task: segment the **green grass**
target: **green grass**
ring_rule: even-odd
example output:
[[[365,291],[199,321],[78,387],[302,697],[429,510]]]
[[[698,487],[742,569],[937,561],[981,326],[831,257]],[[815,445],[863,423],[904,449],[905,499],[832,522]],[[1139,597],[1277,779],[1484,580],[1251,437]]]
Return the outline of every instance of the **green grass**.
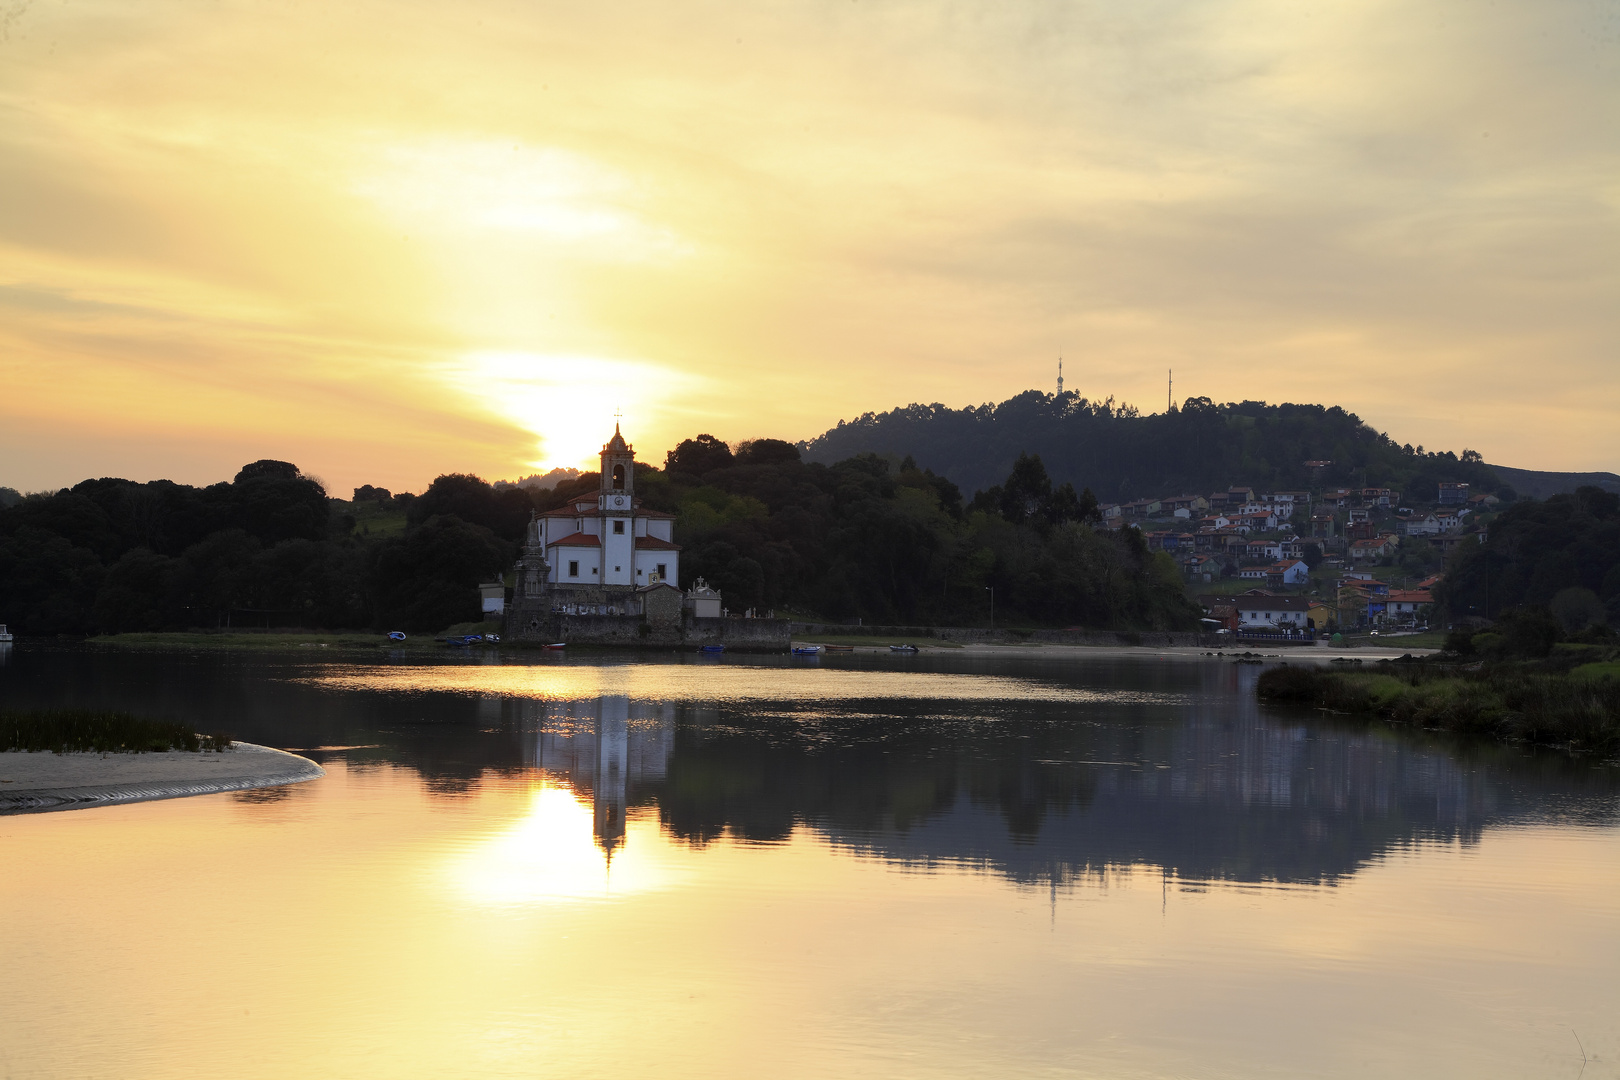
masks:
[[[1570,672],[1571,677],[1582,679],[1600,679],[1607,678],[1620,679],[1620,659],[1610,661],[1596,662],[1579,665]]]
[[[1612,754],[1620,750],[1620,680],[1574,677],[1569,673],[1506,663],[1477,670],[1420,661],[1347,671],[1283,665],[1264,671],[1257,683],[1257,693],[1263,700],[1307,704],[1330,711],[1376,715],[1392,722],[1558,746],[1574,753]]]
[[[406,531],[406,515],[403,509],[381,509],[374,502],[354,503],[337,501],[341,504],[333,508],[338,512],[350,514],[355,520],[355,535],[370,538],[378,538],[401,535]]]
[[[180,751],[221,751],[231,748],[231,738],[221,735],[199,735],[182,724],[141,718],[125,713],[89,710],[0,711],[0,751],[134,753]]]
[[[909,638],[903,637],[865,635],[814,635],[814,636],[794,636],[794,643],[825,644],[882,647],[901,644],[912,644],[921,647],[948,648],[963,648],[961,644],[935,638],[923,637]]]
[[[1359,645],[1400,650],[1419,649],[1440,649],[1444,647],[1448,632],[1444,630],[1431,630],[1424,633],[1395,636],[1382,634],[1376,637],[1364,634],[1356,635],[1353,640]]]

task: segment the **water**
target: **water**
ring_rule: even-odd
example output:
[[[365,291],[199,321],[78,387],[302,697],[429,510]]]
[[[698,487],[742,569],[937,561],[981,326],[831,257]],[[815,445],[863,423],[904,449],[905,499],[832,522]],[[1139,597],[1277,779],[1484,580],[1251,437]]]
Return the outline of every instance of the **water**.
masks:
[[[260,655],[134,655],[23,648],[0,665],[0,705],[113,705],[308,753],[329,770],[323,781],[267,791],[0,819],[0,1076],[18,1078],[704,1076],[1040,1077],[1620,1076],[1620,784],[1613,772],[1557,757],[1258,708],[1249,667],[1157,658],[836,657],[818,661],[523,657],[349,664]]]

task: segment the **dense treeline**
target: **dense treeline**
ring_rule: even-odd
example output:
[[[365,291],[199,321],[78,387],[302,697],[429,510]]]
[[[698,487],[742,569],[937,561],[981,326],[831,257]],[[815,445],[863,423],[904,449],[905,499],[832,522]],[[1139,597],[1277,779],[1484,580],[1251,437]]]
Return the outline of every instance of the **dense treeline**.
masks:
[[[701,575],[723,590],[729,608],[767,608],[872,622],[975,625],[989,620],[992,589],[999,622],[1167,629],[1195,626],[1199,612],[1185,600],[1176,568],[1168,557],[1150,552],[1134,529],[1119,535],[1093,528],[1096,499],[1065,484],[1053,487],[1038,456],[1020,459],[1005,482],[965,504],[956,484],[907,460],[895,468],[877,455],[861,455],[830,465],[804,462],[792,444],[768,439],[741,444],[736,454],[713,437],[701,436],[671,450],[663,470],[638,470],[637,491],[650,507],[676,513],[684,580]]]
[[[367,540],[354,535],[354,518],[335,514],[322,486],[286,462],[260,461],[245,467],[231,482],[198,488],[165,481],[89,480],[51,495],[35,495],[0,510],[0,618],[25,634],[69,634],[245,625],[292,625],[326,628],[384,625],[427,630],[479,617],[475,585],[511,563],[516,536],[498,537],[483,518],[511,524],[489,508],[502,507],[491,489],[484,503],[464,498],[462,478],[447,477],[409,507],[418,524],[401,536]],[[450,513],[431,513],[436,500],[482,518],[472,522]]]
[[[362,487],[352,505],[336,501],[289,463],[264,461],[245,467],[232,482],[197,488],[161,481],[93,480],[0,509],[0,618],[25,634],[70,634],[263,625],[432,631],[479,618],[476,586],[513,565],[530,514],[595,492],[600,478],[591,472],[546,491],[493,486],[474,476],[445,474],[416,498]],[[1195,626],[1198,612],[1186,601],[1172,561],[1146,550],[1139,533],[1093,529],[1097,503],[1090,493],[1051,483],[1038,456],[1020,458],[1006,480],[965,504],[956,485],[907,461],[897,469],[869,454],[828,466],[802,462],[795,446],[772,439],[743,444],[735,453],[721,441],[702,435],[669,452],[664,469],[639,466],[635,484],[647,507],[675,513],[684,587],[701,575],[722,589],[729,609],[762,608],[871,622],[973,624],[987,621],[993,594],[998,622],[1163,629]],[[361,505],[386,507],[404,529],[374,536],[355,531]]]
[[[1485,544],[1463,544],[1448,562],[1447,572],[1435,596],[1454,620],[1472,616],[1494,620],[1511,609],[1522,607],[1546,609],[1570,631],[1591,623],[1620,622],[1620,496],[1594,487],[1582,487],[1572,494],[1556,495],[1544,501],[1526,501],[1510,506],[1492,521]]]
[[[912,405],[847,421],[802,445],[807,460],[829,462],[865,453],[910,457],[969,489],[986,487],[1006,475],[1020,453],[1039,454],[1054,479],[1089,488],[1106,501],[1221,490],[1242,482],[1266,490],[1311,488],[1325,484],[1391,486],[1417,501],[1433,501],[1440,481],[1469,482],[1477,492],[1511,493],[1474,451],[1434,453],[1397,443],[1340,407],[1252,402],[1217,404],[1206,398],[1189,398],[1182,406],[1161,414],[1141,415],[1134,407],[1090,401],[1072,392],[1054,396],[1031,390],[999,404],[953,409],[940,405]],[[1332,467],[1312,471],[1306,461],[1332,461]]]

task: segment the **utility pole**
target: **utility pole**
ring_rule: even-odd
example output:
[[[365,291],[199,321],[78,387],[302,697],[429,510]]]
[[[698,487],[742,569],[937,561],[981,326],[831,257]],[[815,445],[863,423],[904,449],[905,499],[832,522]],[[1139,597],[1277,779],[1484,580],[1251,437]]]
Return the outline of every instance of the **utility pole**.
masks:
[[[990,628],[994,630],[994,591],[993,586],[987,586],[986,589],[990,595]]]

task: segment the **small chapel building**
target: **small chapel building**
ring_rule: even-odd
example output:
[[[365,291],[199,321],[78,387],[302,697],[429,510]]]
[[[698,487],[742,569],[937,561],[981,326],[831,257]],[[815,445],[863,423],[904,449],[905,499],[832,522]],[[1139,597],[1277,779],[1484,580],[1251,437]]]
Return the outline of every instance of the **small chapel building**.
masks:
[[[587,602],[605,594],[632,592],[660,583],[676,584],[679,580],[679,546],[672,542],[674,515],[643,508],[634,491],[634,448],[624,440],[616,424],[614,437],[601,449],[601,481],[598,493],[537,516],[529,525],[529,548],[543,551],[548,570],[546,580],[555,603]]]

